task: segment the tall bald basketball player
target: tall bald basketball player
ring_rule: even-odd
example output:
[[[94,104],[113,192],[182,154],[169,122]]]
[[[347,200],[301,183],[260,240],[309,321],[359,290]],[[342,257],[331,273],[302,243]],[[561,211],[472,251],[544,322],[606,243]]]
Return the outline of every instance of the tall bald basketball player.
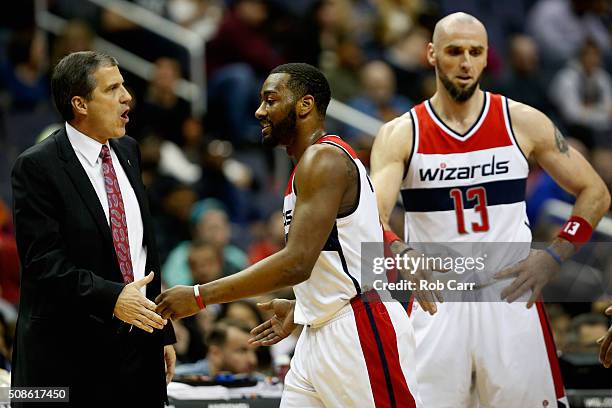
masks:
[[[610,198],[604,183],[582,156],[568,145],[560,132],[546,116],[534,108],[482,90],[478,84],[487,61],[487,31],[478,20],[464,13],[456,13],[439,20],[427,50],[428,62],[435,67],[437,89],[433,97],[382,127],[374,143],[371,159],[371,173],[384,226],[388,230],[388,219],[400,191],[405,209],[405,232],[408,244],[396,240],[391,247],[396,254],[410,246],[425,242],[459,243],[464,242],[531,242],[524,198],[529,158],[533,158],[564,188],[577,197],[572,215],[560,234],[545,251],[530,251],[527,245],[484,283],[480,291],[494,294],[497,301],[473,303],[448,302],[436,305],[434,295],[426,292],[416,293],[421,305],[413,308],[412,319],[417,339],[417,377],[424,406],[440,408],[476,406],[497,407],[567,407],[554,346],[542,305],[536,302],[542,288],[581,244],[588,240],[593,229],[610,205]],[[436,171],[445,173],[444,177],[432,177]],[[470,168],[459,177],[459,168]]]
[[[329,84],[322,73],[308,64],[286,64],[275,68],[261,87],[261,104],[255,114],[261,124],[264,145],[283,145],[296,165],[286,189],[283,209],[287,239],[286,248],[239,273],[207,284],[191,287],[177,286],[157,297],[158,311],[165,318],[180,318],[194,314],[209,304],[228,302],[265,293],[293,285],[297,301],[289,307],[294,320],[286,326],[304,325],[286,378],[281,407],[420,407],[416,393],[414,339],[409,319],[399,303],[382,303],[375,292],[367,291],[361,284],[361,242],[382,242],[383,231],[380,225],[375,195],[365,169],[350,146],[337,136],[325,134],[324,123],[326,109],[330,99]],[[274,333],[263,331],[265,338]]]

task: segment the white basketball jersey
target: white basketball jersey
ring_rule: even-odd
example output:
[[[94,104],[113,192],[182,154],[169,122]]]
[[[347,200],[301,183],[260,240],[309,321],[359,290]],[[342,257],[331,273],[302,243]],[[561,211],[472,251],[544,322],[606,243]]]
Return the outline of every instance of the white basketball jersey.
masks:
[[[496,243],[531,242],[531,233],[526,212],[525,189],[528,172],[528,162],[517,144],[511,125],[506,97],[485,92],[483,108],[477,121],[465,134],[459,134],[444,124],[434,111],[429,101],[419,104],[410,111],[413,125],[413,148],[408,164],[408,170],[401,187],[401,193],[405,210],[405,234],[410,244],[427,242],[450,243],[465,242]],[[514,253],[508,253],[495,261],[499,268],[515,263],[528,255],[528,245],[513,247]]]
[[[359,172],[359,182],[357,207],[350,213],[337,218],[334,226],[316,262],[309,279],[293,287],[296,299],[294,319],[297,324],[321,324],[330,318],[358,294],[362,293],[361,280],[361,242],[383,242],[383,232],[380,223],[375,194],[365,168],[351,147],[338,136],[329,135],[318,140],[316,144],[323,143],[333,145],[344,151],[356,165]],[[295,168],[290,177],[285,194],[283,212],[286,237],[291,233],[290,225],[297,198],[294,180]]]

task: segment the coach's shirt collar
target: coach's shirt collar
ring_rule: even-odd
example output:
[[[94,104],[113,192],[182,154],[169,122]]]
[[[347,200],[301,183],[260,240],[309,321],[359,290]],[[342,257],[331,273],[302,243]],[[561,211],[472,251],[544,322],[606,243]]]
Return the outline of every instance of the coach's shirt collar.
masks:
[[[95,166],[100,159],[101,161],[100,155],[103,144],[88,136],[78,130],[66,122],[65,124],[68,138],[73,148],[83,156],[90,166]],[[108,142],[105,144],[110,148]]]

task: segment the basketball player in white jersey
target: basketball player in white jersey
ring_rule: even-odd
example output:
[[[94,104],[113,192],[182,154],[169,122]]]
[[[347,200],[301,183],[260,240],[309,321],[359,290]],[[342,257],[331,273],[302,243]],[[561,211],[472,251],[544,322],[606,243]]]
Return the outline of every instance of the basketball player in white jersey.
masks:
[[[481,280],[482,289],[477,289],[489,302],[448,302],[436,304],[434,293],[420,291],[415,293],[419,303],[414,304],[411,315],[417,339],[417,375],[420,395],[425,406],[438,408],[478,406],[502,408],[568,407],[553,341],[541,303],[536,302],[542,288],[558,271],[561,263],[573,255],[578,247],[589,239],[592,229],[609,208],[610,198],[604,183],[584,158],[566,143],[562,134],[544,114],[529,106],[480,90],[479,81],[487,61],[487,32],[481,22],[466,13],[454,13],[439,21],[427,50],[428,61],[436,70],[436,92],[431,98],[400,117],[384,125],[375,139],[371,157],[371,174],[386,235],[393,235],[388,226],[388,219],[401,190],[405,211],[405,243],[397,239],[391,244],[394,254],[414,255],[408,247],[430,242],[447,243],[476,243],[491,242],[510,243],[531,242],[531,233],[527,220],[524,197],[529,158],[533,159],[565,189],[577,197],[572,215],[558,237],[546,249],[514,253],[499,270]]]
[[[261,123],[264,145],[284,145],[296,165],[286,188],[284,203],[284,218],[287,241],[284,249],[238,273],[207,284],[190,287],[179,286],[162,293],[156,301],[160,315],[176,319],[195,314],[209,304],[222,303],[259,295],[293,285],[296,301],[291,305],[294,323],[304,325],[287,375],[281,407],[420,407],[416,389],[415,340],[407,313],[399,303],[382,303],[376,292],[368,291],[361,283],[361,242],[382,242],[383,231],[379,221],[376,198],[365,168],[348,144],[337,136],[327,135],[324,129],[325,112],[330,99],[329,84],[321,72],[309,64],[283,64],[274,69],[264,83],[261,92],[261,103],[255,115]]]

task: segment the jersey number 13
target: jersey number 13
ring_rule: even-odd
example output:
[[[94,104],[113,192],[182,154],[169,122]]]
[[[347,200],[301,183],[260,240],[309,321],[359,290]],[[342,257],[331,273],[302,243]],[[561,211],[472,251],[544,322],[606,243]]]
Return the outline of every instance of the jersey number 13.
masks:
[[[466,197],[468,202],[476,201],[473,208],[480,216],[480,222],[471,222],[471,228],[472,232],[484,232],[489,230],[489,221],[488,217],[486,191],[484,187],[473,187],[466,190]],[[457,188],[455,188],[450,191],[450,196],[453,200],[457,222],[457,230],[459,234],[465,234],[469,233],[466,228],[464,216],[464,203],[462,191]]]

